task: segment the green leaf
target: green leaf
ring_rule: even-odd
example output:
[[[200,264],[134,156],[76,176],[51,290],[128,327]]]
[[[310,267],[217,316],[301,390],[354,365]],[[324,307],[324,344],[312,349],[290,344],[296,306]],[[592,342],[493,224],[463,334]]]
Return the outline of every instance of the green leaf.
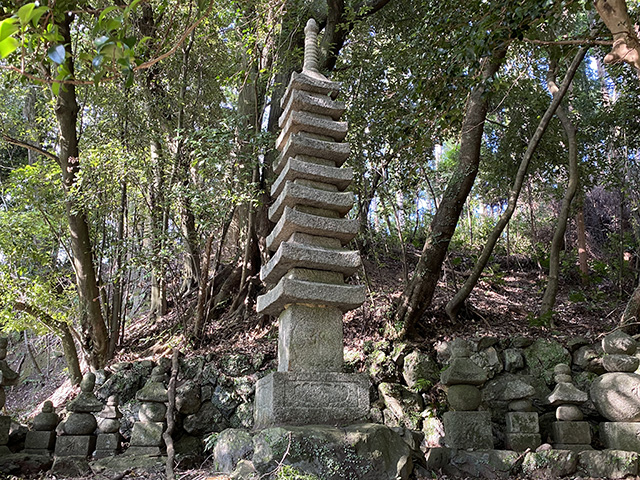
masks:
[[[139,4],[141,0],[133,0],[130,5],[125,8],[124,12],[124,16],[128,16],[133,9]]]
[[[15,24],[16,20],[15,18],[8,18],[1,21],[0,24],[0,42],[4,40],[11,35],[19,30],[19,27]]]
[[[102,13],[99,16],[98,22],[101,23],[104,19],[110,12],[118,9],[119,8],[115,6],[111,6],[104,9]]]
[[[0,42],[0,58],[5,58],[12,53],[19,47],[20,43],[18,40],[12,37],[8,37],[1,41]]]
[[[108,42],[110,41],[110,37],[104,35],[99,37],[94,40],[94,44],[97,49],[100,50],[100,48]]]
[[[31,21],[33,26],[36,27],[41,18],[45,13],[49,11],[49,7],[45,6],[41,6],[36,8],[35,8],[31,14]]]
[[[98,68],[102,65],[104,58],[104,56],[99,54],[100,55],[95,56],[92,61],[92,65],[96,68]]]
[[[18,11],[17,14],[21,24],[24,26],[28,24],[32,17],[32,13],[36,6],[35,3],[24,4]]]
[[[61,84],[57,82],[54,82],[51,86],[52,91],[54,95],[54,96],[58,96]]]
[[[65,49],[63,45],[54,45],[48,49],[48,55],[51,60],[55,63],[59,65],[64,63],[66,55]]]

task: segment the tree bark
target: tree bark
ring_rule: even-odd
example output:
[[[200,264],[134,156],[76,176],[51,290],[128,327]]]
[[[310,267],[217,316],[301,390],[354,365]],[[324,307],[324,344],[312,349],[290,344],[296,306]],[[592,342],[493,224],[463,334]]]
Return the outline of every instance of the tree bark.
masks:
[[[640,73],[640,42],[638,32],[638,25],[633,23],[628,13],[626,2],[625,0],[595,0],[595,5],[598,12],[603,21],[613,36],[614,43],[612,49],[604,58],[605,63],[617,63],[622,62],[630,64]]]
[[[90,365],[96,369],[104,367],[108,358],[108,335],[100,304],[100,298],[93,258],[93,252],[87,216],[82,205],[78,203],[74,190],[80,168],[77,132],[77,118],[79,109],[76,99],[76,92],[73,83],[60,88],[55,107],[55,113],[59,129],[60,151],[59,155],[62,172],[63,185],[66,195],[65,202],[70,234],[70,240],[77,287],[80,303],[80,321],[82,332],[83,348],[87,355]],[[74,69],[70,29],[73,19],[72,15],[64,15],[64,19],[58,26],[68,53],[65,60],[68,69],[73,76]]]
[[[563,200],[552,242],[549,257],[549,272],[547,286],[543,295],[540,314],[542,318],[548,318],[550,326],[554,326],[552,315],[558,289],[560,256],[572,201],[577,191],[579,174],[578,170],[577,131],[567,114],[562,107],[558,107],[556,113],[568,138],[569,154],[569,175],[567,188]],[[555,78],[556,65],[550,65],[548,80],[550,90],[555,95],[558,89]]]
[[[489,260],[495,246],[503,231],[508,224],[515,210],[530,162],[551,120],[563,99],[571,84],[574,76],[586,53],[587,48],[581,48],[574,58],[572,63],[566,74],[561,88],[554,93],[552,102],[541,119],[535,132],[530,141],[521,161],[515,180],[510,192],[507,206],[487,240],[482,252],[469,276],[463,285],[449,302],[446,307],[446,311],[451,320],[455,321],[461,308],[477,283]]]
[[[431,303],[447,251],[467,197],[474,183],[478,171],[483,131],[488,108],[486,80],[493,77],[500,67],[506,54],[507,46],[493,52],[492,57],[487,60],[483,66],[481,83],[472,90],[468,100],[460,138],[460,155],[456,169],[448,184],[432,222],[418,263],[411,281],[402,294],[395,316],[404,325],[400,335],[405,338],[412,332],[422,315]]]

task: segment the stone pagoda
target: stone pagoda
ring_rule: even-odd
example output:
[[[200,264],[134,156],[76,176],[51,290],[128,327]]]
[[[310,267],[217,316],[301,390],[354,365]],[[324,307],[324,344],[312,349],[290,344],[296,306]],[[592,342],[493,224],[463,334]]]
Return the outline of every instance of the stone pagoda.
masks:
[[[17,385],[19,379],[19,374],[11,369],[6,360],[7,355],[8,339],[5,337],[0,337],[0,410],[4,407],[6,399],[6,394],[4,390],[4,387]],[[9,448],[7,447],[11,422],[11,417],[7,415],[0,415],[0,455],[5,455],[10,453]]]
[[[340,168],[350,153],[349,143],[343,142],[347,132],[347,123],[339,120],[345,109],[344,103],[335,100],[341,87],[340,83],[330,81],[318,71],[318,26],[312,18],[305,27],[304,67],[301,73],[294,73],[281,102],[283,110],[279,123],[282,130],[275,147],[281,152],[273,167],[277,177],[271,189],[274,202],[269,211],[269,218],[276,225],[266,241],[268,249],[275,253],[261,271],[261,279],[271,289],[257,300],[258,313],[279,316],[278,371],[260,380],[257,384],[255,414],[256,426],[320,424],[347,424],[365,420],[369,412],[368,381],[364,376],[343,373],[343,313],[361,305],[365,297],[365,287],[345,284],[345,278],[357,271],[361,264],[359,253],[343,247],[356,236],[358,220],[344,218],[354,204],[353,193],[345,191],[354,176],[350,168]]]

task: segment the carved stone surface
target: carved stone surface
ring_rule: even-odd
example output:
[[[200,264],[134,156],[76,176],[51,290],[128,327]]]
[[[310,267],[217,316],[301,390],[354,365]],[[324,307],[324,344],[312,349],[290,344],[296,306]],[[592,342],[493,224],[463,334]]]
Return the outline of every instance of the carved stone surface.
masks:
[[[552,423],[552,431],[554,442],[554,444],[590,444],[591,440],[591,435],[589,423],[585,422],[576,422],[558,421]]]
[[[275,425],[336,424],[334,425],[354,423],[365,420],[369,413],[368,379],[361,375],[337,373],[301,372],[297,373],[287,372],[275,372],[257,381],[256,389],[256,405],[255,412],[256,428]]]
[[[640,423],[634,422],[604,422],[600,424],[600,437],[607,449],[623,450],[640,453]]]
[[[445,445],[450,448],[462,449],[485,450],[489,450],[493,449],[493,441],[491,423],[491,415],[488,411],[460,412],[450,411],[444,413],[443,421],[445,432]]]
[[[55,450],[55,456],[61,457],[64,456],[72,456],[85,457],[90,456],[94,449],[95,449],[96,437],[92,435],[66,435],[62,436],[58,436],[56,441]]]

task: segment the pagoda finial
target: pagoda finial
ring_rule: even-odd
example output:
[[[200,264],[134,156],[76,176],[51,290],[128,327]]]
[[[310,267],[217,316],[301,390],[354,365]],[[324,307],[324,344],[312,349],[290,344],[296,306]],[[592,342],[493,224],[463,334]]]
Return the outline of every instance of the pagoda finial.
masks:
[[[317,36],[318,37],[319,28],[316,22],[312,17],[308,21],[304,30],[305,34],[305,46],[304,51],[303,72],[319,74],[318,68],[319,56]]]

